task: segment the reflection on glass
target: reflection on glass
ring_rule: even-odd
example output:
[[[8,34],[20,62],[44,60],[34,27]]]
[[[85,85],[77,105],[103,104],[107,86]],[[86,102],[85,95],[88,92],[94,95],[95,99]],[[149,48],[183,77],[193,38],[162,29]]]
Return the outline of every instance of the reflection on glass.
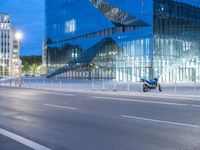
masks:
[[[115,0],[83,0],[79,1],[75,0],[57,0],[56,3],[51,0],[46,0],[46,30],[47,52],[47,64],[52,67],[49,70],[50,77],[77,79],[115,80],[129,82],[134,81],[138,81],[142,78],[150,78],[159,77],[161,81],[165,82],[184,81],[190,81],[197,80],[200,76],[199,54],[200,46],[199,42],[200,28],[200,7],[171,0],[124,0],[123,3]]]

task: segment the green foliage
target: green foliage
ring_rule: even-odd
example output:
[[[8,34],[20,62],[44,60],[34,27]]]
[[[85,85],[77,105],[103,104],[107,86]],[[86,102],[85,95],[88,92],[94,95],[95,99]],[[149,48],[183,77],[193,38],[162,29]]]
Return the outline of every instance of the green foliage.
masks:
[[[31,56],[23,56],[20,58],[22,61],[22,73],[30,75],[32,74],[36,74],[37,68],[42,65],[42,56],[38,56],[35,55]]]

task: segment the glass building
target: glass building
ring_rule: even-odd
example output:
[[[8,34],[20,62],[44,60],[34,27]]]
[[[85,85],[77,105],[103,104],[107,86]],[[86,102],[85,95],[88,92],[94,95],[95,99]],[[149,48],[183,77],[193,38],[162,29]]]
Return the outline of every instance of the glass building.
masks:
[[[161,81],[165,82],[180,81],[193,81],[199,79],[200,75],[200,45],[199,41],[200,31],[200,6],[199,2],[182,0],[56,0],[46,0],[46,40],[46,61],[48,68],[48,77],[74,79],[114,80],[116,81],[131,82],[139,81],[142,78],[150,78],[159,77]]]

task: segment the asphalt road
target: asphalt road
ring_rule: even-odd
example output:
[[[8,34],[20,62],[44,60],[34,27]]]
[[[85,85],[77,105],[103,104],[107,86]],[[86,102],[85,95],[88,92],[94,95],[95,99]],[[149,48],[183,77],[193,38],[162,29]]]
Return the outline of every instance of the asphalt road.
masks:
[[[200,100],[187,98],[168,97],[128,96],[91,93],[85,93],[59,92],[36,90],[26,89],[4,88],[0,87],[0,150],[27,150],[31,149],[44,150],[200,150]]]

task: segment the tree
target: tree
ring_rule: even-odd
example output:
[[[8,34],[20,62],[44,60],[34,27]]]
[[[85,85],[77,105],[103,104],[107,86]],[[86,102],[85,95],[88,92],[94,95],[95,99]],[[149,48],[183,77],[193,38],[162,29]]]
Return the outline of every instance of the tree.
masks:
[[[35,76],[36,72],[36,69],[40,66],[42,65],[42,56],[37,55],[34,55],[30,56],[23,56],[20,58],[22,61],[22,67],[23,65],[22,69],[22,73],[25,74],[29,75],[34,74]]]

